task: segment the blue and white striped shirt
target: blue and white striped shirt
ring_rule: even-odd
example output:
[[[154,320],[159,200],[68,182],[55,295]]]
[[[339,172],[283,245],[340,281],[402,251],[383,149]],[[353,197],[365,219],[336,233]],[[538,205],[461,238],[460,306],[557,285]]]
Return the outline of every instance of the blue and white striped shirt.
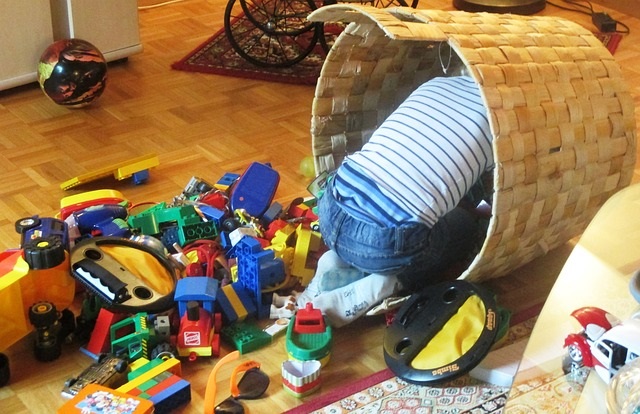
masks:
[[[493,167],[492,137],[486,109],[475,81],[469,77],[434,78],[419,87],[392,113],[374,133],[361,150],[347,157],[336,173],[334,188],[336,197],[349,212],[362,219],[384,225],[396,225],[407,221],[421,222],[431,227],[445,214],[453,209],[482,174]]]

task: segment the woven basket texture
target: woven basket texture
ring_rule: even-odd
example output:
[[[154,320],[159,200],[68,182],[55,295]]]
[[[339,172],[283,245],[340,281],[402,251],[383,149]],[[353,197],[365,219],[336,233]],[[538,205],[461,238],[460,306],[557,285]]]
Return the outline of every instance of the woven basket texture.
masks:
[[[588,30],[568,20],[547,17],[398,8],[378,9],[366,6],[342,5],[322,7],[310,15],[311,21],[350,22],[335,42],[323,65],[313,101],[311,127],[313,156],[317,173],[334,170],[348,154],[360,149],[379,125],[417,86],[434,77],[468,73],[478,84],[488,111],[494,142],[492,215],[484,243],[459,278],[475,281],[501,276],[581,234],[601,205],[613,194],[630,183],[635,165],[636,130],[633,101],[618,65],[606,47]]]

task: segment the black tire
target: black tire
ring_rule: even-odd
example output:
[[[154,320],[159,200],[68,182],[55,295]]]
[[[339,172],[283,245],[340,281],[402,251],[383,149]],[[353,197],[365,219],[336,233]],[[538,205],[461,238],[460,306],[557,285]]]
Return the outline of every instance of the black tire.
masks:
[[[55,360],[59,358],[62,352],[62,347],[60,341],[56,338],[51,338],[51,341],[41,342],[36,343],[34,350],[34,354],[37,360],[43,362],[49,362]]]
[[[29,309],[29,322],[37,328],[42,328],[51,326],[55,324],[58,319],[57,311],[55,305],[50,302],[43,301],[34,303]]]
[[[115,371],[119,373],[123,373],[127,371],[128,365],[127,361],[125,360],[121,360],[116,363],[114,367]]]
[[[158,344],[152,351],[150,355],[150,359],[155,359],[159,357],[167,356],[169,355],[174,356],[174,350],[170,343],[164,342],[159,344]]]
[[[9,384],[10,380],[10,368],[9,359],[7,355],[0,353],[0,387],[3,387]]]
[[[15,222],[15,229],[17,233],[22,234],[26,233],[29,230],[39,225],[41,221],[38,217],[25,217],[20,219]]]
[[[289,67],[298,63],[311,53],[317,43],[321,28],[320,24],[311,22],[306,19],[307,15],[317,7],[312,0],[265,0],[261,1],[249,0],[230,0],[227,4],[224,16],[224,23],[225,33],[231,45],[240,56],[252,64],[263,67]]]
[[[62,342],[69,343],[73,341],[76,330],[76,319],[75,315],[72,311],[68,309],[63,309],[59,320],[61,327],[60,333],[59,335]]]
[[[49,269],[57,266],[64,262],[66,258],[66,251],[61,239],[57,237],[49,236],[51,237],[39,237],[31,240],[23,246],[23,255],[25,260],[31,269],[35,270],[44,269]]]

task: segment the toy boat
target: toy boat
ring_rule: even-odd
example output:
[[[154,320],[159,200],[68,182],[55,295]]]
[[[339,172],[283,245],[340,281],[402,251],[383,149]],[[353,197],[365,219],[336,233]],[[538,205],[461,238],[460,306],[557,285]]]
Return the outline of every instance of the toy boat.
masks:
[[[323,367],[329,361],[332,343],[332,329],[326,322],[324,317],[319,309],[313,308],[312,303],[308,303],[304,309],[299,309],[290,322],[287,329],[286,336],[286,349],[290,358],[294,360],[304,361],[315,360],[320,361]]]

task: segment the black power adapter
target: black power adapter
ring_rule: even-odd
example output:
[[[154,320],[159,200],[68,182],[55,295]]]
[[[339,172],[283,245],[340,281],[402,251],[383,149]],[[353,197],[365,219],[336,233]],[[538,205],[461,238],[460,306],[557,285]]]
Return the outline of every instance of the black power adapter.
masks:
[[[604,33],[615,32],[617,28],[617,22],[610,16],[606,13],[602,12],[592,13],[592,22],[600,32]]]

